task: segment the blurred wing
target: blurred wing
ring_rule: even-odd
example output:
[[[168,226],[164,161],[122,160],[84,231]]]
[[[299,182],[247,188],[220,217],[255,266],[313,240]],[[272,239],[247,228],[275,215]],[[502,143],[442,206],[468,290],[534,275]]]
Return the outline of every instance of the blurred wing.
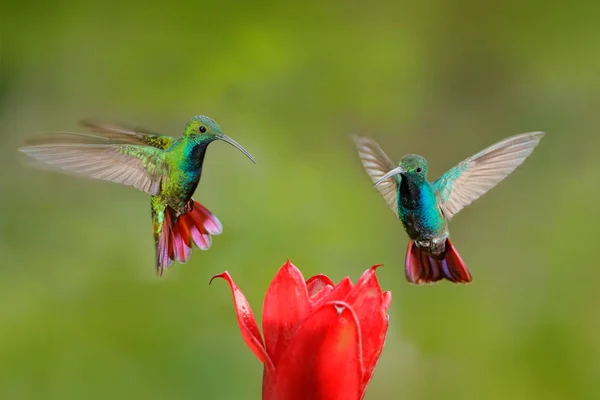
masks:
[[[90,119],[80,120],[80,125],[86,128],[113,143],[130,144],[137,144],[155,147],[163,150],[168,148],[174,143],[175,139],[169,136],[160,135],[141,128],[132,128],[120,125],[97,121]]]
[[[356,136],[353,138],[357,148],[359,156],[366,171],[374,183],[380,179],[384,174],[396,167],[376,142],[368,138]],[[398,216],[398,206],[397,202],[398,184],[395,176],[382,181],[377,188],[394,213]]]
[[[473,202],[499,183],[518,167],[532,152],[543,136],[544,132],[533,132],[510,137],[491,146],[471,157],[463,161],[448,171],[433,183],[434,188],[439,199],[441,208],[446,218],[450,219],[466,206]]]
[[[128,144],[114,144],[107,138],[71,133],[59,133],[57,134],[43,135],[30,141],[30,145],[20,148],[19,150],[32,157],[47,164],[67,171],[74,172],[97,179],[130,185],[152,195],[157,195],[161,187],[161,182],[167,171],[163,151],[153,147]]]

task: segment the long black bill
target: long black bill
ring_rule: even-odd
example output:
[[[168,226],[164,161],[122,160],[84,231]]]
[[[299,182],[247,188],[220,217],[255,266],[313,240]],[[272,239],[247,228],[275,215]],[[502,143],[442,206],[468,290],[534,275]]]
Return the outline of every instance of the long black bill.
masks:
[[[230,144],[235,147],[243,153],[254,163],[256,163],[256,162],[252,155],[239,144],[235,141],[229,137],[223,134],[222,135],[219,139],[224,141]]]

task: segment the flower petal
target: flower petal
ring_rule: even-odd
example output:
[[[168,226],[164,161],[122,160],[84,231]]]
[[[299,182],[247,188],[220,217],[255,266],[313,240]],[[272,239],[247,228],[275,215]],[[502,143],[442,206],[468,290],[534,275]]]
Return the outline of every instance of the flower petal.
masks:
[[[334,285],[330,278],[323,274],[319,274],[312,277],[307,280],[306,283],[310,301],[314,308],[320,305],[322,299],[333,291]]]
[[[319,292],[318,296],[314,297],[316,298],[311,298],[312,305],[312,309],[314,310],[318,308],[327,301],[327,298],[333,290],[333,286],[326,286],[323,290]]]
[[[373,374],[375,367],[382,351],[388,326],[388,317],[386,313],[387,307],[391,299],[391,293],[383,294],[376,276],[376,268],[381,265],[376,265],[364,272],[347,297],[346,301],[355,311],[361,324],[362,338],[363,360],[365,369],[362,384],[365,389]]]
[[[309,296],[312,297],[319,294],[319,292],[325,288],[325,287],[329,286],[333,287],[334,285],[330,278],[323,274],[320,274],[313,276],[306,281],[306,284],[308,291]]]
[[[301,325],[310,315],[311,310],[306,283],[300,271],[288,261],[280,269],[269,286],[263,303],[262,326],[265,339],[266,349],[274,365],[277,365],[282,352],[289,346],[292,339]]]
[[[361,333],[360,325],[356,315],[350,306],[344,302],[329,302],[320,307],[301,327],[278,365],[274,376],[266,375],[263,384],[263,400],[358,400],[362,392]]]
[[[345,277],[333,288],[332,292],[325,297],[325,301],[329,302],[330,301],[345,301],[345,300],[352,289],[352,283],[349,277]]]
[[[383,304],[382,304],[384,311],[387,311],[388,310],[391,303],[392,297],[392,296],[390,291],[387,291],[383,293]]]
[[[223,273],[213,276],[209,284],[216,278],[221,278],[227,281],[231,289],[238,322],[242,336],[246,344],[250,348],[260,361],[264,363],[269,369],[273,369],[273,364],[266,351],[263,342],[257,323],[250,306],[241,290],[237,286],[234,282],[229,273],[226,271]]]

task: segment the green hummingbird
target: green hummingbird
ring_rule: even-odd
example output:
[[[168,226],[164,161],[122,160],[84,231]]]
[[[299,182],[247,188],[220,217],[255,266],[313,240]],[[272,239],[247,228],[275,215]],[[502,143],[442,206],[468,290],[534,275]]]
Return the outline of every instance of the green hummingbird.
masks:
[[[49,165],[97,179],[119,183],[132,186],[151,195],[152,226],[156,252],[156,267],[159,275],[176,260],[182,264],[189,260],[193,244],[206,251],[211,245],[211,236],[222,233],[222,224],[209,210],[192,198],[201,177],[203,163],[208,145],[216,140],[222,140],[234,146],[254,162],[252,155],[232,139],[225,135],[215,121],[205,116],[193,116],[186,125],[183,136],[177,139],[138,128],[133,128],[84,120],[79,123],[90,130],[92,134],[61,132],[42,135],[28,141],[28,145],[19,149],[26,154]]]
[[[421,156],[414,154],[405,155],[396,167],[376,142],[368,138],[355,136],[354,140],[362,163],[375,185],[395,214],[401,221],[410,239],[405,260],[405,272],[407,280],[412,284],[433,283],[445,278],[456,283],[468,283],[472,281],[471,275],[449,238],[448,222],[462,209],[483,195],[514,171],[532,152],[544,135],[544,132],[532,132],[513,136],[498,142],[461,162],[433,182],[427,180],[427,160]]]

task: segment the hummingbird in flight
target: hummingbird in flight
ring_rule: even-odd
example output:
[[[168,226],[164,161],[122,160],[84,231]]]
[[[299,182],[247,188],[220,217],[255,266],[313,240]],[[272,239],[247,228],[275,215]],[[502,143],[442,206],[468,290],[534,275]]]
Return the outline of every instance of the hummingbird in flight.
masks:
[[[156,253],[156,267],[159,277],[176,260],[181,263],[189,261],[193,244],[205,251],[211,246],[211,236],[222,233],[222,224],[208,209],[192,198],[201,177],[203,163],[208,145],[216,140],[222,140],[234,146],[255,162],[251,154],[235,141],[223,133],[215,121],[205,116],[195,116],[187,123],[182,137],[177,139],[138,128],[131,128],[88,120],[84,120],[79,123],[93,133],[88,134],[65,132],[45,134],[29,140],[26,146],[18,150],[46,164],[93,178],[132,186],[151,195],[152,226]]]
[[[471,275],[449,238],[448,222],[462,209],[486,193],[514,171],[532,152],[544,135],[544,132],[532,132],[513,136],[496,143],[459,163],[433,182],[427,180],[428,163],[421,155],[411,154],[405,155],[396,167],[376,142],[368,138],[355,136],[354,140],[363,166],[378,190],[395,214],[401,221],[410,239],[405,260],[405,274],[408,281],[414,284],[433,283],[443,279],[456,283],[468,283],[472,281]]]

